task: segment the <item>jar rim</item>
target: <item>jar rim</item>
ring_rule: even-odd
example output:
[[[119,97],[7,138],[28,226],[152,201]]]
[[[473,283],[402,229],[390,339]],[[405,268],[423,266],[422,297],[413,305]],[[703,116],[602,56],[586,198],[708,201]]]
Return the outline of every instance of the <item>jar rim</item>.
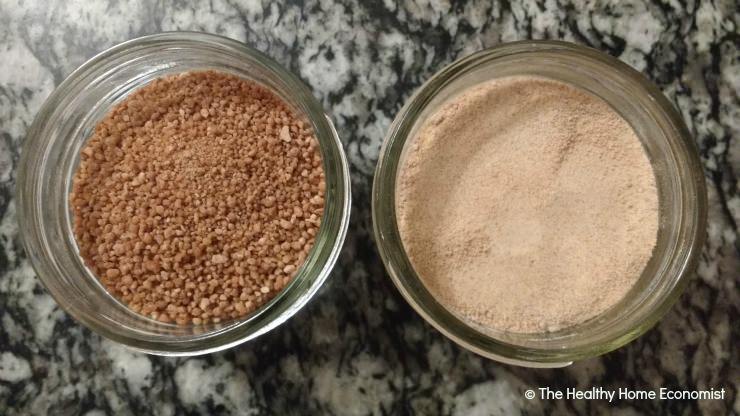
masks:
[[[687,284],[689,275],[695,270],[705,238],[707,209],[707,199],[703,174],[696,147],[680,115],[657,87],[636,70],[617,59],[595,49],[563,41],[519,41],[499,45],[456,60],[434,74],[417,89],[398,113],[390,126],[380,151],[373,182],[372,199],[373,228],[381,258],[392,281],[406,301],[429,323],[446,336],[463,347],[488,358],[512,364],[535,367],[556,367],[566,365],[573,361],[599,355],[623,346],[648,330],[664,315],[677,299]],[[427,291],[411,265],[400,238],[395,212],[395,186],[402,151],[422,112],[445,87],[475,70],[492,63],[525,57],[544,56],[557,55],[559,59],[594,63],[606,68],[616,76],[636,87],[653,105],[664,124],[661,128],[672,142],[673,149],[682,162],[683,178],[680,183],[684,197],[694,198],[687,201],[694,208],[682,214],[682,234],[687,242],[682,248],[678,262],[680,268],[669,290],[653,303],[649,311],[643,310],[639,320],[635,318],[632,326],[622,328],[597,345],[548,347],[516,345],[483,332],[454,317]]]
[[[235,40],[209,33],[177,31],[149,35],[122,42],[93,56],[70,74],[45,101],[29,129],[19,164],[16,191],[19,203],[18,218],[24,248],[36,273],[58,304],[78,321],[99,334],[137,350],[153,354],[176,356],[198,355],[223,350],[252,339],[278,326],[292,316],[312,298],[328,277],[339,256],[349,225],[351,193],[348,163],[340,140],[331,120],[309,89],[297,76],[263,53]],[[312,124],[322,155],[327,181],[324,215],[318,233],[317,240],[296,276],[269,302],[245,318],[227,322],[209,331],[184,338],[148,335],[129,327],[122,328],[117,322],[86,312],[70,301],[58,281],[61,272],[58,257],[63,255],[80,256],[76,253],[53,253],[46,241],[45,217],[40,203],[43,199],[42,178],[47,149],[56,142],[75,139],[55,133],[53,122],[69,111],[69,97],[84,89],[88,83],[109,77],[117,69],[111,67],[113,61],[133,58],[160,48],[207,48],[210,53],[230,54],[255,68],[262,70],[284,83],[291,90],[291,98],[300,104],[305,116]],[[336,185],[329,188],[329,182]]]

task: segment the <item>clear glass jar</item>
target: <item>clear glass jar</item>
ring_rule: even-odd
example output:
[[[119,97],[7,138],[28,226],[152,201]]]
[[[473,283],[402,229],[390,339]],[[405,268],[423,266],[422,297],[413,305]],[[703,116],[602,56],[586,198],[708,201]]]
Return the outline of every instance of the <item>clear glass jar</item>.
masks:
[[[274,328],[297,312],[317,291],[329,274],[339,254],[348,227],[350,203],[350,182],[346,158],[337,134],[329,118],[307,87],[294,75],[263,54],[239,42],[218,36],[191,32],[172,32],[143,37],[125,42],[95,56],[71,74],[44,103],[28,133],[24,146],[18,174],[17,189],[20,229],[26,250],[32,264],[43,283],[62,308],[79,321],[97,333],[138,350],[161,355],[194,355],[222,350],[254,338]],[[314,247],[290,284],[268,303],[244,319],[216,324],[181,326],[159,322],[134,312],[108,293],[81,260],[72,231],[68,197],[80,150],[99,120],[116,104],[134,90],[159,77],[180,72],[207,69],[230,73],[261,83],[282,98],[310,123],[319,142],[326,179],[325,210]]]
[[[455,62],[438,72],[418,89],[395,118],[384,141],[375,175],[372,195],[374,232],[381,256],[392,279],[403,296],[420,315],[445,335],[462,346],[483,356],[507,363],[533,367],[554,367],[568,365],[573,361],[602,354],[624,345],[645,332],[658,321],[679,296],[696,266],[705,237],[707,203],[704,177],[695,146],[680,116],[658,88],[629,66],[599,51],[565,42],[545,41],[526,41],[506,44],[479,52]],[[513,75],[530,75],[560,80],[590,92],[606,101],[631,124],[642,142],[654,169],[659,195],[659,229],[654,254],[636,284],[621,302],[601,315],[582,324],[551,333],[519,334],[480,328],[444,308],[428,291],[411,266],[399,235],[395,213],[396,179],[403,160],[405,146],[417,129],[451,97],[476,84],[495,78]]]

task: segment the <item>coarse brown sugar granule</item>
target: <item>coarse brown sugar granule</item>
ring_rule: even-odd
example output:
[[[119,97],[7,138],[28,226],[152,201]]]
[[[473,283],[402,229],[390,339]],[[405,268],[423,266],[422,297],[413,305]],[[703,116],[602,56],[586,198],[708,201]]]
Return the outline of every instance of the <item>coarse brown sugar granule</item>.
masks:
[[[653,170],[640,141],[630,125],[602,99],[559,81],[533,77],[504,77],[475,86],[448,101],[419,128],[402,163],[397,191],[398,222],[403,244],[413,266],[429,291],[447,308],[486,328],[521,333],[553,331],[592,319],[619,302],[635,284],[652,255],[658,231],[658,196]]]
[[[165,322],[201,324],[242,317],[263,305],[289,283],[313,246],[324,210],[324,175],[318,143],[308,123],[294,113],[283,100],[257,83],[224,73],[209,71],[185,73],[156,79],[127,97],[103,118],[83,148],[70,199],[75,234],[82,258],[109,291],[137,312]]]

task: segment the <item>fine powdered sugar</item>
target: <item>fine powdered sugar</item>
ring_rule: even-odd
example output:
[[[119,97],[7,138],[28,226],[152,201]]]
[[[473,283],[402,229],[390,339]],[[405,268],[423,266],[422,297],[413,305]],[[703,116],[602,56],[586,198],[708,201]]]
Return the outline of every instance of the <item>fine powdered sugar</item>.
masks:
[[[416,271],[432,294],[448,309],[487,328],[520,333],[552,331],[575,325],[597,316],[620,301],[638,279],[651,256],[656,243],[658,224],[658,198],[653,170],[638,137],[628,123],[601,99],[562,82],[537,77],[505,77],[478,85],[450,100],[419,129],[402,164],[397,191],[398,223],[404,247]]]

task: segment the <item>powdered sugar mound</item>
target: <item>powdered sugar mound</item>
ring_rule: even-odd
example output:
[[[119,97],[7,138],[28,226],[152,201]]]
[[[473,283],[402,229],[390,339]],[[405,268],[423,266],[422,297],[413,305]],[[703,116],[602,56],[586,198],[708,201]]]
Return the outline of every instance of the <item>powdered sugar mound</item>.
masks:
[[[658,200],[653,170],[640,142],[629,124],[601,99],[558,81],[529,77],[507,77],[476,86],[448,102],[422,126],[411,145],[400,176],[397,203],[400,233],[413,266],[432,293],[451,309],[488,328],[525,333],[556,330],[591,319],[617,303],[635,283],[653,253],[658,229]]]

